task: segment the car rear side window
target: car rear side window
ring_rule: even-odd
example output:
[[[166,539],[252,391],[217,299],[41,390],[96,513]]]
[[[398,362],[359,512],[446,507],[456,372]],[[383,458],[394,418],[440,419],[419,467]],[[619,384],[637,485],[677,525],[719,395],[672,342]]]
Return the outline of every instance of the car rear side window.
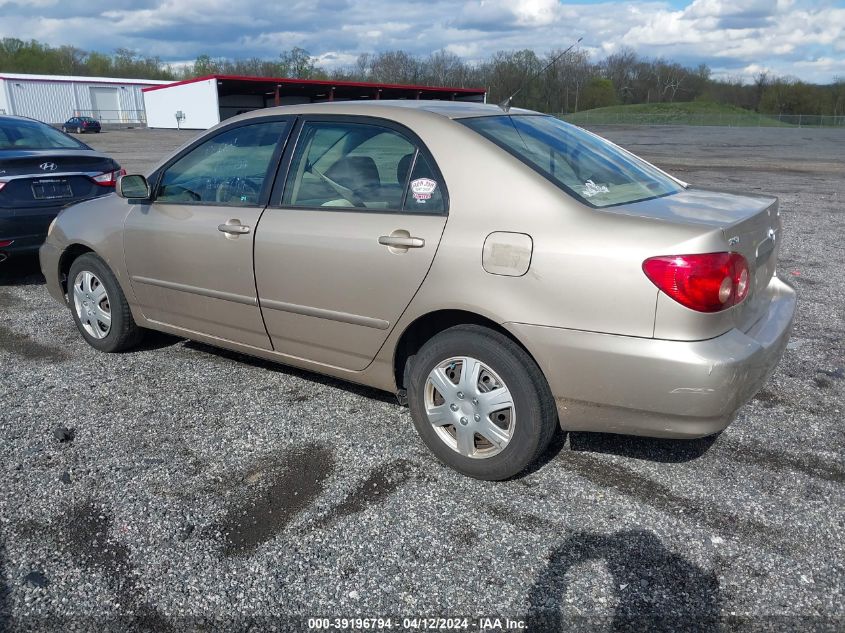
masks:
[[[191,150],[168,167],[160,179],[156,201],[170,203],[208,204],[222,206],[253,206],[259,203],[274,154],[288,125],[287,121],[268,121],[237,127],[220,133]]]
[[[418,152],[413,167],[405,199],[403,210],[409,213],[445,213],[445,201],[443,193],[443,186],[429,159],[422,152]]]
[[[90,149],[89,147],[45,124],[33,120],[12,118],[6,119],[0,118],[0,149]]]
[[[398,211],[401,207],[410,164],[416,154],[416,148],[407,138],[390,128],[366,124],[339,122],[305,122],[291,164],[283,200],[284,205],[303,207],[337,207],[349,209],[374,209]]]
[[[414,201],[411,183],[418,181],[414,186],[421,191],[428,185],[435,171],[416,142],[395,128],[365,122],[329,121],[306,121],[303,125],[289,169],[282,202],[286,206],[313,208],[331,208],[366,211],[370,210],[442,213],[445,209],[443,193],[424,192],[419,195],[420,203],[415,205],[407,201]]]
[[[590,206],[599,208],[635,202],[676,193],[682,190],[682,186],[670,177],[653,166],[606,141],[581,129],[550,116],[534,115],[503,115],[465,119],[460,122],[492,141],[540,173],[569,194]]]

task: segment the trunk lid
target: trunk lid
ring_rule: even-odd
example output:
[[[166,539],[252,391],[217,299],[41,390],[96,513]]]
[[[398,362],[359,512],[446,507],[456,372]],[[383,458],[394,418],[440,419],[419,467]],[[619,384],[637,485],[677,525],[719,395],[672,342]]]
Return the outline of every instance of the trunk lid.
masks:
[[[64,204],[100,195],[111,190],[96,184],[91,180],[92,176],[119,169],[118,164],[106,155],[89,150],[70,150],[53,149],[49,150],[0,150],[0,182],[4,183],[0,193],[0,207],[11,208],[28,208]]]
[[[724,228],[723,232],[728,249],[743,255],[748,262],[750,274],[750,289],[746,299],[732,309],[734,326],[743,331],[749,330],[765,313],[772,298],[769,284],[776,271],[781,234],[781,222],[778,209],[778,200],[770,198],[757,198],[761,203],[761,208],[754,208],[754,213],[748,217]]]
[[[733,194],[702,189],[688,188],[678,194],[602,210],[682,224],[700,225],[706,229],[718,229],[721,233],[724,245],[723,250],[741,253],[748,262],[750,277],[750,287],[748,295],[742,303],[728,310],[732,326],[743,331],[749,330],[765,313],[771,300],[769,284],[775,273],[778,257],[782,226],[779,214],[777,197],[749,194]]]

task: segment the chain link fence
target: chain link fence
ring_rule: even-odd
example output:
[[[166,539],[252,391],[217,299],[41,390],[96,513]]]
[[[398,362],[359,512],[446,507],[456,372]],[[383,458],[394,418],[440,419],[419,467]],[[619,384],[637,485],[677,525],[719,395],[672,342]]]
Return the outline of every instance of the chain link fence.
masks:
[[[616,112],[592,112],[588,110],[576,113],[558,114],[558,118],[577,125],[676,125],[699,126],[754,127],[793,127],[797,128],[814,127],[845,128],[845,115],[774,115],[753,113],[650,113]]]
[[[146,125],[146,115],[144,110],[101,110],[91,109],[89,110],[76,110],[73,114],[74,117],[81,117],[85,116],[94,118],[102,124],[114,124],[119,125],[123,124]]]

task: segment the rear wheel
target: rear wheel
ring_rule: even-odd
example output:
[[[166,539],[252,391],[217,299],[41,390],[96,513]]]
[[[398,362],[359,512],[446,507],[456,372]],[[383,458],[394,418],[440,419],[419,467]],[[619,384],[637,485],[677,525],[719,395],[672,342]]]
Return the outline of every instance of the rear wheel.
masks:
[[[67,133],[68,131],[67,127],[66,126],[62,126],[62,132]]]
[[[511,339],[495,331],[475,325],[464,325],[448,329],[429,340],[416,355],[409,373],[408,398],[414,423],[422,439],[441,461],[462,473],[479,479],[502,480],[517,474],[538,458],[547,447],[557,428],[557,417],[552,396],[542,373],[530,356]]]
[[[117,352],[132,348],[138,344],[142,338],[143,330],[136,325],[125,297],[115,277],[103,260],[91,252],[77,258],[71,266],[68,276],[68,298],[74,320],[84,340],[94,348],[104,352]]]
[[[78,126],[76,130],[77,134],[82,134],[83,132],[83,128]]]

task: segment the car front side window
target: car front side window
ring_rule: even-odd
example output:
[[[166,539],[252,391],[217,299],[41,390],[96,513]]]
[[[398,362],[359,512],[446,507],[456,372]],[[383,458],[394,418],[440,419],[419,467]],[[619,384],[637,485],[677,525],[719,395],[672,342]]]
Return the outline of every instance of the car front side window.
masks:
[[[206,204],[232,206],[253,206],[258,204],[276,151],[288,125],[287,121],[268,121],[260,123],[233,128],[216,135],[189,151],[166,169],[161,177],[156,198],[156,202]]]

